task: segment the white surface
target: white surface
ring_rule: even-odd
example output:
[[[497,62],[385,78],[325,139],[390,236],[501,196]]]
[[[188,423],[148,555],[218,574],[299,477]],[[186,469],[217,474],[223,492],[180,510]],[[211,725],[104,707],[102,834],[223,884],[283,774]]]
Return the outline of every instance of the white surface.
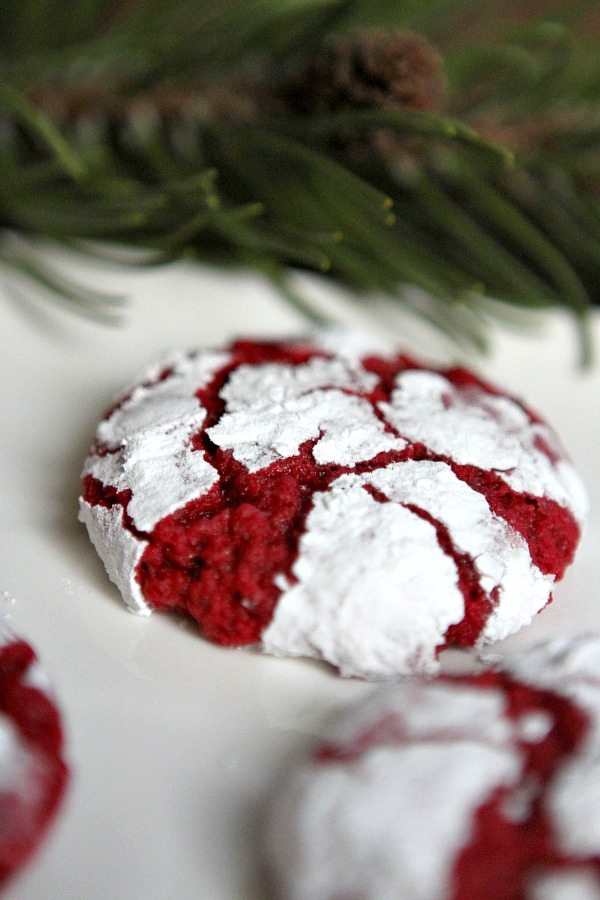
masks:
[[[302,322],[254,278],[217,275],[186,266],[127,274],[69,262],[67,271],[99,286],[125,291],[133,297],[126,325],[114,331],[73,320],[46,307],[0,297],[0,346],[3,380],[0,395],[0,592],[7,592],[12,627],[38,648],[65,712],[73,780],[59,822],[36,859],[7,892],[7,900],[237,900],[266,897],[258,863],[259,821],[265,794],[287,764],[325,731],[332,714],[373,689],[367,684],[339,679],[323,666],[299,660],[280,660],[219,648],[201,640],[191,628],[161,614],[144,619],[126,613],[75,513],[79,471],[99,416],[110,400],[149,361],[172,347],[217,344],[235,335],[299,332]],[[531,401],[555,425],[588,483],[593,511],[576,564],[556,593],[556,602],[509,644],[513,646],[542,636],[597,627],[600,611],[598,546],[600,538],[600,491],[596,480],[600,425],[600,366],[585,377],[576,372],[572,331],[562,317],[550,320],[544,337],[502,335],[495,341],[496,356],[480,369]],[[325,303],[340,309],[339,297],[331,295]]]

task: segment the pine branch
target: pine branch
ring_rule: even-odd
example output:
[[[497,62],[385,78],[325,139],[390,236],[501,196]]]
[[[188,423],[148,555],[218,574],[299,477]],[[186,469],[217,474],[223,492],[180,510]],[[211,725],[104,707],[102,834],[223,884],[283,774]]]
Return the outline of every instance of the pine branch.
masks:
[[[590,32],[588,3],[555,12],[550,22],[510,23],[510,3],[501,22],[488,0],[477,6],[456,0],[392,5],[375,0],[203,0],[199,2],[84,0],[73,17],[63,16],[57,0],[5,3],[0,11],[0,228],[22,239],[1,244],[0,262],[37,282],[43,292],[92,314],[113,318],[117,307],[49,272],[22,242],[40,236],[89,250],[89,241],[104,242],[94,251],[112,254],[111,244],[140,248],[142,264],[159,264],[182,256],[213,264],[253,266],[267,276],[293,304],[312,317],[318,314],[291,289],[287,273],[299,268],[325,273],[363,298],[378,292],[410,307],[455,338],[482,346],[490,309],[480,300],[483,294],[512,308],[570,308],[581,332],[582,357],[589,357],[585,317],[600,285],[600,64]],[[442,100],[440,58],[422,36],[408,35],[406,28],[428,33],[443,51],[448,87]],[[461,43],[461,33],[486,35],[481,47]],[[361,32],[357,28],[402,30]]]

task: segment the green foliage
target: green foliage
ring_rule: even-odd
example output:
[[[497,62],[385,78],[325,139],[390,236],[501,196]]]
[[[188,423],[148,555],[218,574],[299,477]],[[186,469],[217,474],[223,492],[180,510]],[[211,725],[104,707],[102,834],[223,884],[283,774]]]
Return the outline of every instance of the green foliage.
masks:
[[[409,306],[415,300],[407,285],[423,290],[415,309],[457,339],[484,346],[488,311],[482,294],[517,308],[567,307],[581,327],[583,357],[588,358],[585,317],[600,283],[600,58],[583,22],[589,4],[550,5],[549,20],[515,24],[493,17],[498,4],[435,0],[397,4],[372,0],[154,0],[81,0],[67,16],[60,0],[6,0],[0,7],[0,229],[27,237],[41,236],[82,248],[88,240],[143,248],[145,261],[156,265],[181,256],[226,266],[249,265],[260,270],[309,315],[317,315],[289,289],[288,271],[302,268],[324,273],[364,297],[379,291]],[[271,85],[303,66],[328,33],[381,25],[429,34],[443,52],[450,87],[447,113],[371,110],[304,117],[258,101],[249,116],[232,115],[209,102],[187,102],[190,84],[202,99],[213,86],[228,86],[231,93],[258,76]],[[48,272],[22,242],[1,244],[1,264],[36,280],[47,293],[90,314],[112,321],[119,307]],[[161,107],[160,90],[165,87],[184,98],[175,117]],[[398,146],[395,156],[374,149],[383,132]],[[355,136],[364,152],[348,153],[347,135]]]

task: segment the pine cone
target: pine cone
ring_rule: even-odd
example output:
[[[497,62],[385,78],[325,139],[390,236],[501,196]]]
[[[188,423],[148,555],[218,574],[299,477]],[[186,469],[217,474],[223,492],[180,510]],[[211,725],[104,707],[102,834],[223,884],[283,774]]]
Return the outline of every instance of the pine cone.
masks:
[[[411,33],[378,29],[328,40],[300,74],[283,91],[287,104],[297,112],[314,115],[342,111],[380,108],[386,110],[417,109],[427,110],[439,108],[445,96],[445,82],[440,55],[425,38]]]

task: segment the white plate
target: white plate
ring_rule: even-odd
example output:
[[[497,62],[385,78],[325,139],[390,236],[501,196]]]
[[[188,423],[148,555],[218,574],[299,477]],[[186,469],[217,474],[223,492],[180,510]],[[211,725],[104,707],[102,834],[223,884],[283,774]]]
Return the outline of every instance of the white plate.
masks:
[[[75,320],[29,300],[0,296],[0,332],[3,378],[0,400],[1,543],[0,586],[13,629],[37,647],[64,711],[73,778],[61,816],[38,856],[7,890],[8,900],[222,900],[265,897],[259,864],[260,824],[265,795],[289,762],[321,734],[332,714],[372,689],[368,684],[340,679],[323,666],[303,661],[279,660],[213,646],[199,638],[193,628],[160,614],[143,620],[126,613],[75,516],[79,471],[97,419],[115,393],[158,353],[174,347],[220,343],[234,335],[298,333],[303,322],[253,276],[226,276],[182,265],[154,272],[125,273],[49,254],[94,287],[123,289],[133,297],[126,325],[114,330]],[[577,561],[556,593],[555,603],[510,644],[521,644],[541,636],[595,628],[600,610],[600,511],[597,456],[600,445],[600,367],[585,376],[576,370],[573,331],[564,316],[554,315],[542,336],[499,334],[494,358],[481,367],[485,373],[525,397],[554,423],[588,483],[594,507]],[[340,296],[329,293],[324,302],[340,309]],[[347,314],[346,321],[365,321],[357,313]],[[600,347],[600,318],[594,323]]]

